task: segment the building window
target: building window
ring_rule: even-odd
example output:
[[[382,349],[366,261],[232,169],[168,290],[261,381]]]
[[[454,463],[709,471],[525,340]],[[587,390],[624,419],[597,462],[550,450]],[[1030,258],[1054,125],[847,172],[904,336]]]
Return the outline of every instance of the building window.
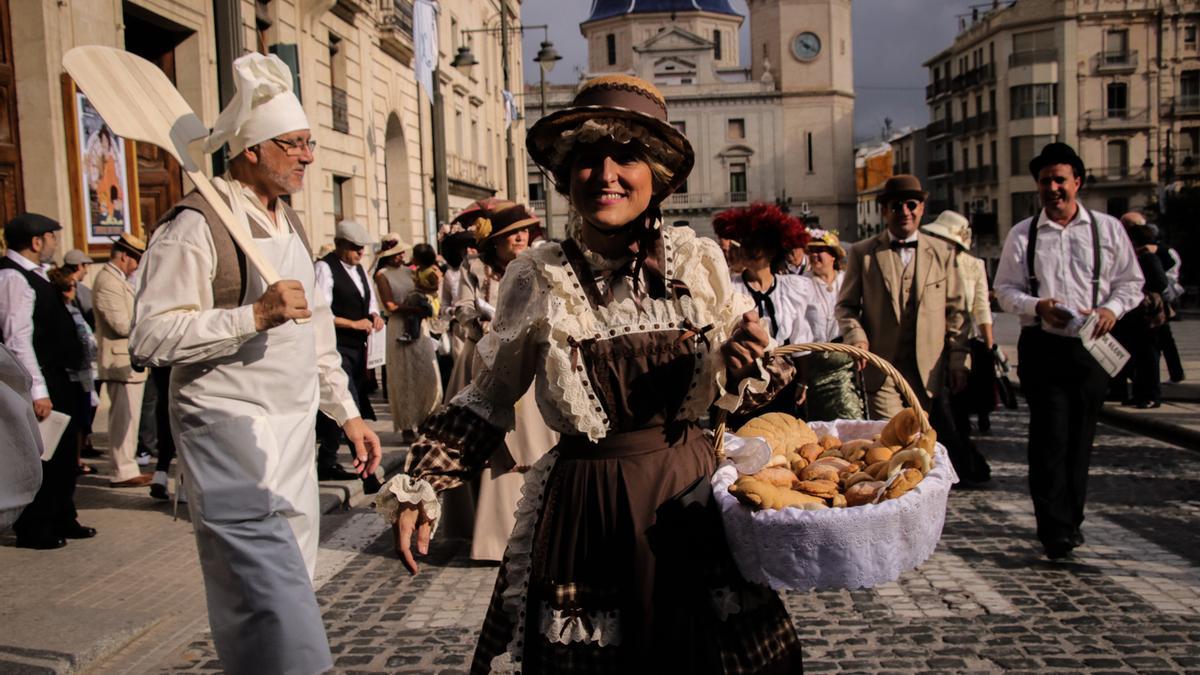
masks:
[[[1123,29],[1115,29],[1106,31],[1104,57],[1105,63],[1125,63],[1127,59],[1128,49],[1128,31]]]
[[[450,17],[450,38],[452,53],[456,52],[460,44],[460,36],[457,18]]]
[[[718,61],[722,59],[722,46],[721,37],[721,30],[713,29],[714,57]]]
[[[606,34],[607,65],[616,65],[617,61],[616,38],[615,34]]]
[[[1058,89],[1056,84],[1035,84],[1018,86],[1010,88],[1010,119],[1022,119],[1045,116],[1053,116],[1057,114],[1056,94]]]
[[[351,177],[333,175],[333,215],[335,224],[347,219],[353,218],[353,186]]]
[[[681,134],[686,135],[686,121],[673,121],[669,124]]]
[[[1107,162],[1106,171],[1106,175],[1111,178],[1120,178],[1128,175],[1128,146],[1127,142],[1123,140],[1111,141],[1107,143],[1107,149],[1106,158]]]
[[[456,154],[460,157],[462,157],[464,153],[464,116],[462,110],[455,110],[455,128]]]
[[[346,88],[346,50],[341,47],[342,40],[331,33],[329,39],[329,59],[332,115],[332,126],[334,130],[343,133],[349,133],[348,112],[348,104]]]
[[[528,186],[529,200],[535,202],[545,200],[545,192],[546,188],[543,181],[543,175],[539,172],[528,174]]]
[[[1036,216],[1039,212],[1041,207],[1037,192],[1015,192],[1011,195],[1012,217],[1014,222],[1029,217]]]
[[[1055,48],[1054,39],[1054,29],[1045,29],[1043,30],[1031,31],[1015,34],[1013,36],[1013,53],[1023,53],[1034,52],[1042,50],[1052,50]]]
[[[1181,74],[1179,91],[1180,95],[1180,105],[1179,107],[1190,112],[1197,112],[1200,108],[1200,70],[1185,71]]]
[[[747,186],[746,163],[731,163],[729,171],[729,189],[730,195],[728,200],[732,203],[739,203],[747,201]]]
[[[1128,114],[1128,87],[1126,83],[1122,82],[1111,82],[1106,85],[1106,117],[1115,118],[1125,118]]]
[[[1011,138],[1011,175],[1016,176],[1028,175],[1028,162],[1038,154],[1045,145],[1055,141],[1054,135],[1038,135],[1036,136],[1020,136]]]
[[[1197,24],[1189,24],[1184,27],[1183,43],[1185,49],[1196,49],[1197,45]]]
[[[745,123],[743,118],[730,118],[727,122],[727,140],[741,140],[745,139]]]
[[[806,133],[807,165],[807,172],[810,174],[814,173],[814,158],[813,139],[813,135],[810,131]]]

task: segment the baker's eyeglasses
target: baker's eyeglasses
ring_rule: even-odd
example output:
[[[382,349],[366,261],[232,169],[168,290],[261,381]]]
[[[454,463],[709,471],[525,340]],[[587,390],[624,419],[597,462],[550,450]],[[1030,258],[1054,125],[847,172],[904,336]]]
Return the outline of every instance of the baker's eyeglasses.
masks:
[[[314,140],[305,141],[301,140],[290,141],[272,137],[272,141],[285,151],[285,155],[296,157],[304,155],[306,149],[310,154],[314,154],[318,143]]]
[[[906,208],[910,212],[915,212],[922,202],[915,200],[905,200],[903,201],[894,201],[889,204],[889,209],[896,212],[900,212]]]

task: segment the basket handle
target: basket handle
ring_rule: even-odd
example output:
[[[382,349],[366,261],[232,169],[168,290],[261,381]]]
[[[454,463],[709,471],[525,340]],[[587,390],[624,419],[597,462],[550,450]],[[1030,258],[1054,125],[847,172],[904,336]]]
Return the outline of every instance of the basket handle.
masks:
[[[900,372],[889,362],[876,354],[844,343],[802,343],[780,347],[769,354],[775,356],[781,356],[801,352],[818,352],[846,354],[857,359],[862,359],[879,369],[896,383],[904,400],[917,412],[922,434],[929,432],[931,428],[928,420],[928,416],[921,407],[917,395]],[[724,436],[727,414],[725,410],[718,408],[715,431],[714,450],[718,464],[725,460],[724,443]]]

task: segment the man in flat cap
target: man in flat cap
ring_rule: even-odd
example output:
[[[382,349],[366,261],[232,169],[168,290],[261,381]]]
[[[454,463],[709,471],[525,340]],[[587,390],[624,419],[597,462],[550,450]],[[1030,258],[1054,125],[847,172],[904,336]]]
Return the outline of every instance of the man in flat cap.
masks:
[[[316,285],[332,312],[338,352],[341,357],[341,366],[349,381],[349,389],[360,411],[369,416],[369,403],[364,397],[367,374],[367,341],[370,333],[383,329],[384,325],[371,284],[361,264],[365,248],[374,242],[364,226],[352,220],[344,220],[336,224],[334,241],[335,249],[314,264]],[[344,434],[336,422],[325,414],[317,414],[316,426],[318,445],[316,463],[318,480],[350,480],[356,478],[356,474],[343,468],[336,457]],[[374,475],[363,477],[364,487],[368,493],[378,492],[379,484]]]
[[[32,502],[25,508],[13,527],[17,535],[17,547],[50,549],[64,547],[67,539],[95,537],[96,530],[79,524],[73,498],[76,478],[79,425],[84,411],[80,410],[79,384],[71,381],[68,372],[80,363],[84,348],[76,332],[75,324],[60,294],[49,281],[43,265],[53,260],[61,225],[44,215],[28,213],[16,217],[5,226],[4,235],[8,250],[0,263],[0,338],[32,378],[30,391],[36,416],[41,421],[54,410],[70,416],[70,421],[50,459],[42,462],[42,484]]]
[[[1068,144],[1051,142],[1028,164],[1043,208],[1039,214],[1015,224],[1006,238],[994,285],[1001,309],[1019,316],[1022,328],[1018,344],[1018,374],[1030,411],[1028,450],[1029,480],[1037,523],[1037,534],[1050,560],[1064,559],[1085,540],[1080,529],[1083,518],[1089,462],[1097,419],[1109,381],[1109,375],[1084,347],[1079,330],[1085,317],[1097,315],[1090,336],[1098,337],[1111,331],[1118,318],[1141,302],[1143,280],[1130,239],[1118,219],[1086,208],[1076,199],[1086,173],[1083,161]]]
[[[887,227],[877,236],[857,242],[848,251],[845,278],[836,310],[844,341],[879,355],[898,368],[917,395],[922,408],[930,412],[931,420],[964,481],[978,482],[987,481],[986,464],[972,470],[954,431],[945,390],[959,391],[966,386],[968,374],[968,354],[965,305],[952,244],[919,232],[927,195],[916,176],[902,174],[889,178],[878,198]],[[872,419],[889,419],[905,407],[898,386],[877,370],[869,367],[864,374]]]
[[[113,471],[111,481],[112,487],[141,487],[152,481],[150,474],[142,474],[135,458],[143,395],[147,376],[145,369],[133,367],[129,353],[129,337],[133,321],[135,292],[132,280],[145,249],[145,243],[138,237],[126,233],[114,242],[110,259],[97,274],[94,290],[94,306],[96,318],[97,364],[97,379],[103,383],[110,403],[108,415],[109,455]]]
[[[317,556],[320,514],[314,458],[313,419],[319,409],[339,423],[356,447],[355,467],[364,474],[374,471],[379,461],[379,440],[360,417],[340,363],[328,304],[316,289],[310,249],[300,220],[282,197],[299,191],[315,148],[306,114],[292,91],[292,74],[279,58],[251,53],[233,63],[237,94],[219,117],[206,145],[211,152],[228,143],[229,173],[213,182],[263,258],[274,266],[283,280],[269,285],[251,265],[209,205],[198,193],[190,193],[166,215],[144,255],[130,347],[135,359],[154,367],[171,366],[169,405],[203,571],[214,642],[224,670],[230,673],[321,673],[333,665],[312,582]]]

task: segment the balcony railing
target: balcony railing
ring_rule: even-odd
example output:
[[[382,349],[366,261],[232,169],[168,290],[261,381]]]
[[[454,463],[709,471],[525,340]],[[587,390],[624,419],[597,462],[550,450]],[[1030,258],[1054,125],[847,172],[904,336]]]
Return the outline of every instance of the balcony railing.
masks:
[[[933,160],[928,162],[927,167],[927,172],[929,176],[937,176],[952,172],[952,162],[945,160]]]
[[[995,80],[995,69],[993,63],[987,63],[971,69],[951,79],[951,90],[957,92]]]
[[[1161,115],[1169,117],[1191,116],[1200,114],[1200,94],[1183,94],[1163,101]]]
[[[994,129],[996,125],[996,116],[995,111],[987,111],[968,118],[964,121],[963,128],[963,133],[973,133],[987,130]]]
[[[405,63],[411,61],[413,54],[413,0],[380,0],[380,17],[378,26],[380,46],[383,51]]]
[[[490,188],[494,186],[486,166],[471,160],[452,154],[447,154],[447,175],[450,179],[478,186]]]
[[[744,191],[730,191],[727,195],[727,201],[732,204],[748,203],[748,193]]]
[[[1082,118],[1082,130],[1089,131],[1123,129],[1149,126],[1150,122],[1148,109],[1131,110],[1127,108],[1111,108],[1099,110],[1092,110],[1085,112]]]
[[[1097,54],[1093,57],[1093,62],[1097,73],[1108,73],[1127,72],[1136,70],[1138,61],[1136,49],[1135,51],[1104,52]]]
[[[332,87],[332,126],[334,130],[343,133],[349,133],[348,111],[347,92],[343,89],[336,87]]]
[[[1148,184],[1152,183],[1149,170],[1139,166],[1118,165],[1093,168],[1089,171],[1086,181],[1088,185],[1098,184],[1105,185],[1113,185]]]
[[[969,182],[975,184],[996,182],[997,178],[997,167],[994,165],[985,165],[975,167],[969,170],[969,174],[968,178]]]
[[[929,123],[926,130],[927,138],[930,138],[948,133],[950,128],[950,122],[945,119],[938,119]]]
[[[1012,67],[1036,64],[1041,63],[1049,63],[1058,61],[1058,49],[1039,49],[1010,53],[1009,60],[1009,66]]]
[[[700,208],[710,204],[710,195],[706,193],[686,192],[688,193],[674,193],[669,197],[665,206],[668,209],[673,209],[680,210],[692,208]]]
[[[931,99],[950,92],[951,90],[951,80],[948,78],[943,78],[927,85],[926,88],[926,100]]]
[[[529,204],[530,208],[536,212],[540,212],[544,213],[546,206],[546,201],[543,199],[539,200],[530,200]]]

